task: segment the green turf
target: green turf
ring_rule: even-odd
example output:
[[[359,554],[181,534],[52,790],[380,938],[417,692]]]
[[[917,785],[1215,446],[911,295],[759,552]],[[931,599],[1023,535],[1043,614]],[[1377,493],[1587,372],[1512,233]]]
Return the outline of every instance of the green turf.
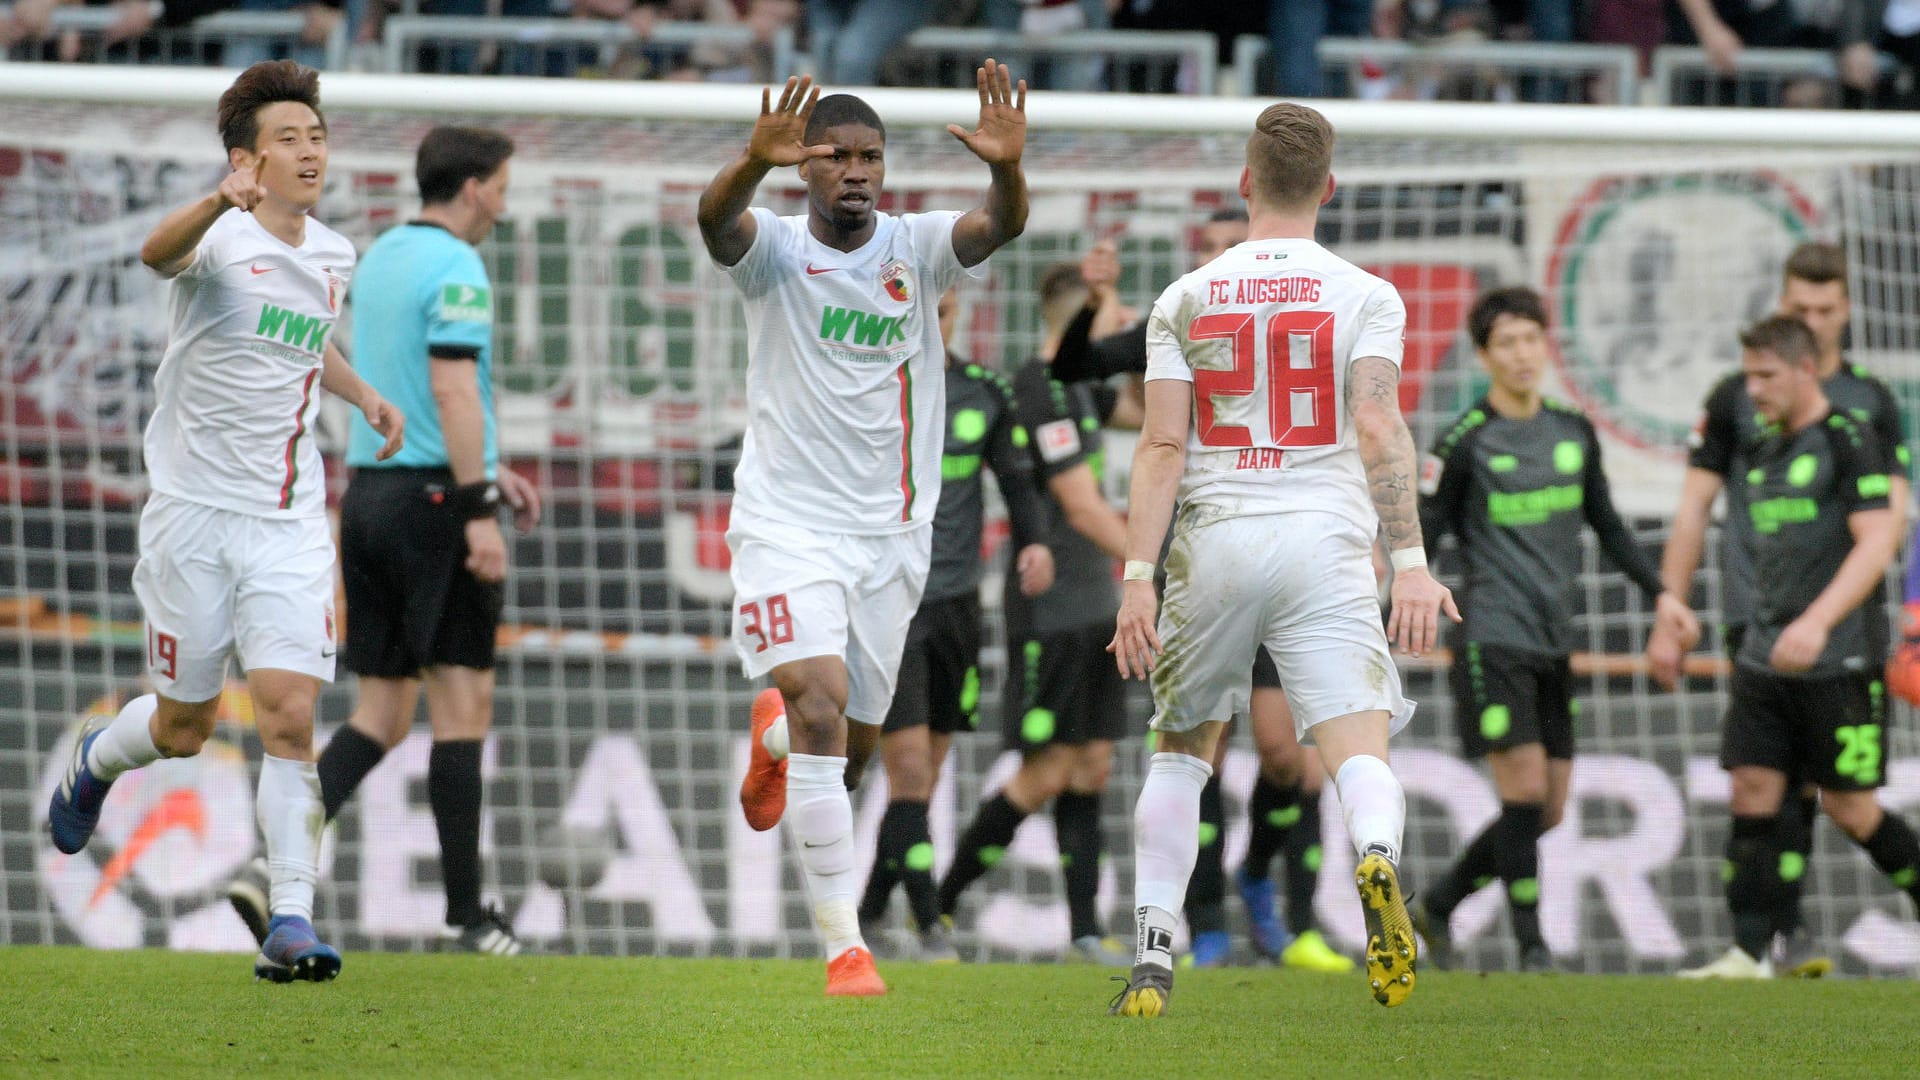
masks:
[[[884,1000],[826,1000],[820,964],[808,962],[352,954],[336,983],[277,985],[254,982],[243,956],[0,947],[0,1075],[37,1077],[338,1074],[485,1076],[514,1075],[888,1076],[1048,1076],[1159,1077],[1661,1075],[1818,1077],[1914,1074],[1919,993],[1911,982],[1703,984],[1658,978],[1424,974],[1410,1003],[1394,1011],[1373,1004],[1358,976],[1314,976],[1267,968],[1179,973],[1171,1016],[1150,1022],[1106,1017],[1109,971],[1076,965],[882,966],[893,990]]]

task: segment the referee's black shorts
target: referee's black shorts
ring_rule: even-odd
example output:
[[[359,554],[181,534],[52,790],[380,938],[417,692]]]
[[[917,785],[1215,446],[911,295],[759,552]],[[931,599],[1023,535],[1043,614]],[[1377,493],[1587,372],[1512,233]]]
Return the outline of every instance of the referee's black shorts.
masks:
[[[485,670],[494,667],[496,634],[504,599],[503,586],[481,582],[466,569],[465,523],[432,497],[454,486],[450,470],[444,468],[357,468],[341,503],[341,559],[346,601],[346,640],[342,658],[345,668],[360,676],[395,678],[415,677],[426,666],[449,665]]]
[[[891,705],[883,723],[883,734],[925,725],[935,733],[948,735],[977,727],[980,686],[978,666],[981,632],[977,591],[971,590],[958,596],[923,602],[910,623]]]

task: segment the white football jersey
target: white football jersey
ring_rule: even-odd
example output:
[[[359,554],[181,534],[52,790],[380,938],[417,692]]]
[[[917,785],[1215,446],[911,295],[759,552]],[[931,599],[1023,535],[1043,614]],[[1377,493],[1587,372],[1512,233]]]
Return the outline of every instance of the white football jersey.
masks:
[[[185,500],[262,517],[292,518],[324,515],[325,478],[313,431],[318,409],[323,355],[357,257],[345,237],[309,218],[303,246],[295,249],[268,233],[250,213],[230,208],[205,234],[190,265],[170,282],[170,337],[156,376],[156,405],[144,434],[145,459],[152,490]]]
[[[1154,305],[1148,325],[1146,380],[1175,379],[1194,383],[1194,406],[1180,500],[1240,516],[1318,509],[1342,514],[1372,534],[1378,525],[1345,398],[1348,369],[1353,359],[1371,356],[1401,363],[1406,316],[1404,304],[1393,286],[1306,239],[1271,239],[1244,242],[1168,287]]]
[[[806,215],[780,218],[764,208],[754,208],[757,231],[753,247],[726,272],[743,294],[748,328],[748,427],[735,480],[735,513],[843,533],[886,534],[929,523],[939,500],[945,405],[944,353],[936,314],[939,297],[962,278],[985,276],[985,264],[962,268],[952,248],[952,231],[959,212],[877,216],[874,234],[859,250],[841,253],[811,236]]]

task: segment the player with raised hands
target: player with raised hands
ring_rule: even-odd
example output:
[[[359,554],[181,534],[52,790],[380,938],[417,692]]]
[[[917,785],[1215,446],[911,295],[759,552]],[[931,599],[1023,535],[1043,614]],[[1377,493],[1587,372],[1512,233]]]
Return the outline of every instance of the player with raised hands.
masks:
[[[888,711],[906,638],[930,571],[932,520],[939,500],[945,385],[937,312],[940,295],[962,279],[983,277],[986,258],[1024,230],[1028,196],[1020,162],[1025,143],[1025,87],[991,59],[975,72],[981,112],[975,129],[947,129],[989,167],[991,181],[983,204],[971,210],[892,215],[878,211],[885,174],[885,124],[867,103],[847,93],[822,97],[807,78],[789,79],[776,101],[768,88],[746,151],[721,169],[701,197],[697,219],[709,254],[742,293],[749,328],[748,421],[728,535],[736,596],[732,637],[748,677],[773,680],[753,705],[751,760],[740,798],[750,826],[767,830],[785,817],[792,831],[827,958],[829,995],[872,995],[886,992],[858,928],[856,902],[860,885],[847,784],[862,773]],[[786,218],[749,205],[762,178],[782,166],[797,166],[807,189],[807,212]]]

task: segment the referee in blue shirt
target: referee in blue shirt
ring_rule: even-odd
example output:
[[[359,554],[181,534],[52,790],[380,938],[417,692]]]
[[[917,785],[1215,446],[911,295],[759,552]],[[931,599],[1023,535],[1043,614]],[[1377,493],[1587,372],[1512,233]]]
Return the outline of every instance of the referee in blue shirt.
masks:
[[[496,630],[503,605],[506,547],[497,513],[503,500],[514,510],[517,528],[529,531],[539,519],[539,498],[531,483],[498,466],[492,371],[493,308],[490,281],[475,245],[488,237],[504,210],[513,142],[495,131],[447,126],[428,132],[417,152],[416,175],[424,208],[415,220],[386,232],[365,252],[352,285],[354,366],[361,376],[414,419],[406,450],[381,463],[375,456],[382,440],[361,421],[351,429],[347,461],[355,470],[341,505],[341,559],[348,607],[344,665],[359,677],[358,703],[350,722],[333,736],[319,760],[324,805],[329,820],[386,752],[406,738],[424,685],[433,736],[427,787],[439,837],[447,905],[442,947],[508,956],[521,947],[500,911],[482,907],[479,848],[483,747],[492,716]],[[244,918],[244,876],[232,892]]]

